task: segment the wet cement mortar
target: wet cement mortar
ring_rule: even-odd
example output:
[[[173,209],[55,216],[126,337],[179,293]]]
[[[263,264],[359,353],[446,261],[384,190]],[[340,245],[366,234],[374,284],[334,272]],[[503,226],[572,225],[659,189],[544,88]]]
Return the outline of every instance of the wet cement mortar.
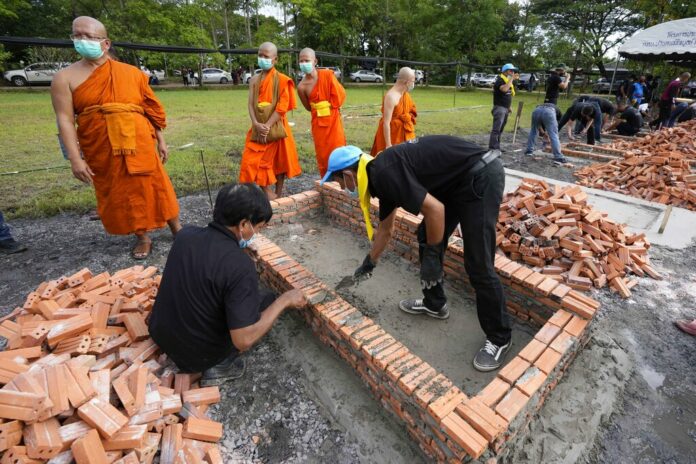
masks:
[[[603,302],[592,330],[593,337],[572,364],[564,378],[547,399],[538,417],[500,462],[531,462],[696,463],[696,380],[694,339],[673,327],[674,319],[696,318],[696,244],[680,251],[654,245],[649,252],[654,265],[665,278],[661,282],[642,278],[629,299],[623,300],[605,289],[593,295]],[[222,401],[212,409],[213,417],[225,423],[225,434],[221,442],[226,462],[360,462],[365,451],[349,431],[337,424],[312,394],[301,367],[284,353],[272,332],[247,355],[248,369],[243,379],[222,387]],[[133,238],[106,235],[100,223],[80,215],[64,214],[39,220],[19,219],[10,223],[15,236],[29,245],[29,251],[17,255],[0,257],[0,311],[3,315],[24,301],[25,296],[42,281],[89,267],[93,272],[112,271],[136,264],[129,256]],[[206,225],[211,215],[206,193],[179,198],[184,224]],[[163,267],[172,240],[167,231],[153,232],[153,254],[141,264]],[[312,188],[314,179],[307,175],[287,182],[290,193]],[[526,169],[553,178],[552,173]]]

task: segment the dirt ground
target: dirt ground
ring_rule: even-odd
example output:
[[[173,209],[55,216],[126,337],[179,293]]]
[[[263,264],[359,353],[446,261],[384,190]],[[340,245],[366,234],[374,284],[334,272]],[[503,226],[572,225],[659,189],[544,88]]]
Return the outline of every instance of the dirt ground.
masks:
[[[594,295],[604,303],[593,328],[593,338],[545,403],[539,418],[533,421],[528,438],[518,443],[502,462],[696,463],[696,375],[694,349],[696,340],[678,331],[671,322],[678,318],[696,318],[696,243],[686,250],[675,250],[654,246],[650,254],[664,281],[642,279],[628,301],[606,291]],[[221,403],[213,409],[216,419],[225,421],[224,450],[227,462],[389,462],[368,458],[370,449],[351,427],[339,424],[309,387],[305,370],[283,347],[275,329],[247,355],[248,371],[242,380],[223,387]],[[87,216],[67,214],[39,220],[18,220],[11,223],[15,236],[28,244],[29,252],[0,258],[0,313],[5,314],[21,302],[40,282],[87,267],[96,272],[110,271],[134,265],[128,254],[133,238],[106,235],[98,221],[90,221]],[[206,193],[180,198],[183,223],[205,225],[211,216]],[[563,178],[566,172],[540,161],[521,167],[507,148],[503,157],[510,168],[526,170],[554,178]],[[144,263],[163,267],[171,241],[167,231],[153,233],[155,243],[153,255]],[[313,186],[313,179],[304,177],[288,182],[289,192],[300,191]],[[351,272],[359,258],[349,265]]]

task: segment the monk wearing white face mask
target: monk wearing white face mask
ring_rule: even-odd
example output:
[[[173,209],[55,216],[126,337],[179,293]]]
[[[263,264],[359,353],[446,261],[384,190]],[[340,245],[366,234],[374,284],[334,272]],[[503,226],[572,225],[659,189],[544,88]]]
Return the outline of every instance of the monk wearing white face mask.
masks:
[[[162,132],[167,124],[164,109],[148,84],[148,77],[136,67],[110,59],[108,52],[111,43],[103,24],[94,18],[82,16],[74,19],[71,36],[76,51],[81,55],[82,59],[57,73],[51,85],[51,94],[60,134],[75,177],[85,183],[94,185],[97,201],[97,211],[107,232],[120,235],[136,234],[137,240],[131,254],[134,259],[143,259],[150,255],[152,245],[148,231],[168,225],[174,235],[181,227],[178,217],[179,209],[175,193],[164,166],[168,158],[168,149]]]
[[[382,107],[382,116],[380,120],[371,151],[371,156],[376,156],[385,149],[415,138],[416,110],[416,106],[409,93],[414,89],[416,76],[414,70],[403,66],[399,71],[396,83],[385,95]]]

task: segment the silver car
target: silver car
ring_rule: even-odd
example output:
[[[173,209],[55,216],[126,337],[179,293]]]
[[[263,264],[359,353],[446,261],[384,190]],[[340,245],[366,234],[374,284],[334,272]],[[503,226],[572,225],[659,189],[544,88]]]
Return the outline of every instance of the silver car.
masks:
[[[374,82],[381,83],[383,79],[382,80],[382,76],[372,71],[366,70],[359,70],[348,75],[352,82],[353,81],[357,83],[364,82]]]
[[[61,69],[70,65],[70,63],[35,63],[28,66],[23,69],[6,71],[4,74],[4,78],[15,86],[21,87],[33,84],[50,84],[55,74]]]
[[[226,84],[232,81],[232,77],[230,73],[221,69],[217,68],[206,68],[202,70],[203,80],[202,82],[205,84],[214,83]],[[198,85],[198,73],[194,73],[194,83]]]

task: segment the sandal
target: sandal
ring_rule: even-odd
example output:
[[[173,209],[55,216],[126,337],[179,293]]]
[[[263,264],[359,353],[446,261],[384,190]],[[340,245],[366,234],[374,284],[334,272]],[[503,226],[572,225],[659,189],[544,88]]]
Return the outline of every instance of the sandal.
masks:
[[[131,257],[136,260],[143,260],[149,257],[151,253],[152,249],[152,240],[148,239],[149,240],[144,240],[138,239],[135,245],[131,251]]]

